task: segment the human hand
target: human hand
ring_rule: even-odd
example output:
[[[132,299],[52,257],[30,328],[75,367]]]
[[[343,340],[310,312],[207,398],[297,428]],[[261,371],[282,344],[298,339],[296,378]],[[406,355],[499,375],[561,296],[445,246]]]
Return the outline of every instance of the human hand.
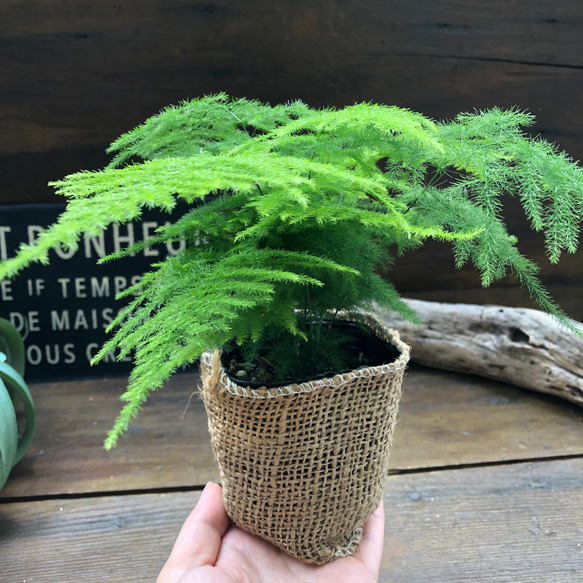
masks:
[[[223,504],[221,486],[210,482],[205,488],[198,503],[182,527],[171,554],[157,579],[157,583],[298,583],[302,582],[319,583],[374,583],[378,581],[384,536],[384,511],[382,503],[365,524],[362,540],[358,549],[354,555],[337,559],[323,565],[306,564],[292,557],[269,543],[231,525]]]

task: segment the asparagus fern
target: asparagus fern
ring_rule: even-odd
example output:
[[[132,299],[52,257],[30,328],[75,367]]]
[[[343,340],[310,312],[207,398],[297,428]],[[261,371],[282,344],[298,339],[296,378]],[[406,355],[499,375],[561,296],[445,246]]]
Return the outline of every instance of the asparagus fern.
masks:
[[[536,265],[518,251],[516,238],[507,232],[502,215],[502,197],[518,195],[533,229],[544,232],[549,261],[556,262],[563,251],[576,251],[583,212],[583,175],[580,168],[548,142],[526,136],[523,128],[533,124],[532,116],[518,110],[493,110],[460,115],[451,121],[437,123],[417,113],[395,107],[361,104],[341,109],[312,109],[299,102],[275,107],[219,94],[171,106],[114,142],[108,151],[114,156],[110,165],[100,172],[79,172],[52,184],[70,202],[57,223],[43,233],[34,246],[23,245],[16,256],[0,264],[0,279],[14,276],[33,261],[49,262],[49,251],[59,245],[74,249],[83,235],[95,235],[112,224],[138,220],[144,207],[172,211],[180,199],[190,207],[175,223],[159,228],[154,238],[139,242],[104,259],[113,260],[158,243],[186,241],[184,251],[153,266],[138,285],[121,293],[130,301],[110,328],[116,331],[95,358],[96,363],[115,347],[121,357],[133,352],[135,365],[123,400],[127,402],[105,444],[112,448],[152,389],[159,388],[176,370],[196,360],[204,350],[234,342],[256,341],[278,330],[307,342],[306,322],[322,320],[329,309],[354,311],[379,304],[412,320],[416,319],[392,285],[377,274],[390,265],[392,256],[414,250],[431,238],[451,243],[457,267],[472,261],[486,286],[510,272],[515,274],[537,304],[569,327],[569,321],[539,282]]]

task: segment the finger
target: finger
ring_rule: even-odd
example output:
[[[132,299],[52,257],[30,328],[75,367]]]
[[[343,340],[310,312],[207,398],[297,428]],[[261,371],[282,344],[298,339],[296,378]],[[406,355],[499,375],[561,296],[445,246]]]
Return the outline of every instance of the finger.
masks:
[[[218,484],[209,483],[205,488],[195,508],[185,522],[179,534],[169,559],[168,563],[179,565],[186,571],[190,569],[207,565],[214,565],[218,555],[222,538],[230,524],[222,500],[222,489]]]
[[[368,567],[373,573],[379,573],[384,545],[384,531],[385,517],[383,501],[382,500],[376,511],[371,515],[365,524],[361,542],[354,556]]]

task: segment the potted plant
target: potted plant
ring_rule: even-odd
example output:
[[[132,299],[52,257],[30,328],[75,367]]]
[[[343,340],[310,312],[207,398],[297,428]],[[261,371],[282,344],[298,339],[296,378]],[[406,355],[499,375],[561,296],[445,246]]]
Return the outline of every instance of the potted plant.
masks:
[[[504,227],[502,196],[519,196],[532,228],[545,234],[549,259],[555,263],[563,251],[575,252],[583,209],[583,176],[580,167],[545,141],[525,135],[522,128],[533,123],[532,116],[516,109],[477,112],[439,123],[406,109],[369,104],[315,110],[299,102],[272,106],[219,94],[171,106],[111,144],[112,163],[101,172],[79,172],[53,184],[70,202],[58,222],[0,266],[0,279],[12,277],[33,261],[47,262],[49,251],[59,245],[75,249],[81,235],[95,236],[109,225],[135,220],[144,208],[157,207],[170,212],[181,199],[189,208],[173,223],[160,228],[153,238],[140,241],[106,259],[120,258],[158,243],[186,241],[183,251],[159,263],[121,296],[130,300],[111,326],[116,331],[95,358],[96,363],[115,348],[120,359],[133,352],[135,365],[123,400],[127,402],[105,444],[110,449],[128,425],[149,393],[180,368],[201,358],[203,391],[215,453],[219,461],[227,510],[235,522],[307,561],[321,562],[355,549],[361,525],[376,506],[382,494],[391,435],[408,348],[371,313],[379,306],[415,322],[415,316],[388,280],[377,275],[390,267],[392,256],[418,249],[428,238],[450,243],[457,267],[473,262],[484,286],[512,271],[540,307],[571,328],[569,320],[550,298],[537,277],[537,267],[517,250],[517,239]]]
[[[25,358],[24,343],[16,328],[6,319],[0,318],[0,491],[4,487],[12,469],[23,457],[31,442],[35,431],[36,416],[32,397],[23,379],[25,367]],[[20,402],[23,404],[25,413],[25,426],[21,436],[19,436],[16,411]]]

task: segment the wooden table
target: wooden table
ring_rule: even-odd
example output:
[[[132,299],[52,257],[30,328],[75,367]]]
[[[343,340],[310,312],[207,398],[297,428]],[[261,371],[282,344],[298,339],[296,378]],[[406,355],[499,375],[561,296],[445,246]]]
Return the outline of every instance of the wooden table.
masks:
[[[385,548],[380,581],[393,583],[512,582],[562,583],[583,581],[583,409],[556,399],[483,379],[411,366],[407,376],[392,456],[392,474],[387,480],[385,494],[386,521]],[[207,480],[218,480],[218,471],[211,451],[203,407],[196,394],[197,374],[184,374],[174,378],[166,389],[153,396],[128,434],[113,453],[103,451],[102,441],[118,409],[118,397],[125,385],[125,378],[32,385],[39,418],[36,438],[27,456],[15,469],[0,499],[0,581],[8,583],[125,583],[154,581],[172,546],[179,529]]]

